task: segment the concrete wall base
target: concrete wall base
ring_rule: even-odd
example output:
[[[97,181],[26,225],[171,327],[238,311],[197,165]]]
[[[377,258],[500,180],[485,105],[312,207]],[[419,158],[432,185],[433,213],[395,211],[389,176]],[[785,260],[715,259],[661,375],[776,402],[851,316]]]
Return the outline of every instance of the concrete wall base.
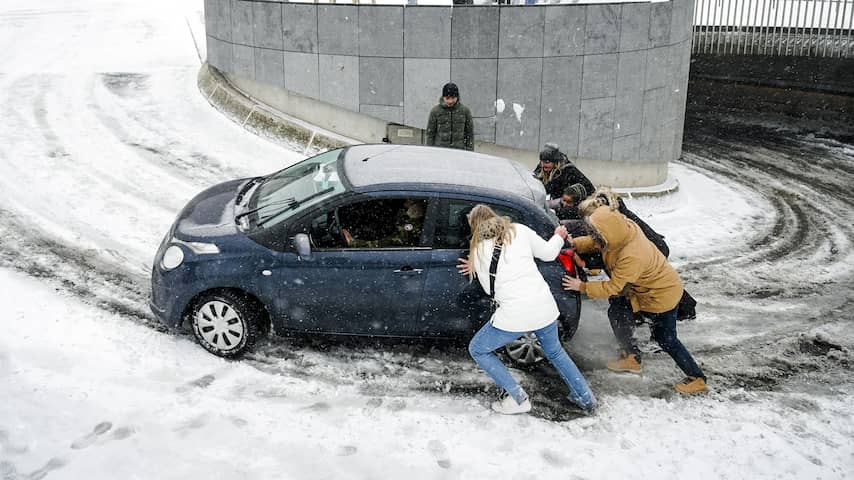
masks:
[[[197,79],[197,84],[201,92],[209,103],[231,120],[252,133],[272,140],[296,151],[302,151],[305,155],[310,155],[360,142],[316,127],[296,119],[290,118],[262,103],[244,94],[228,81],[229,80],[213,67],[206,63],[201,66]]]

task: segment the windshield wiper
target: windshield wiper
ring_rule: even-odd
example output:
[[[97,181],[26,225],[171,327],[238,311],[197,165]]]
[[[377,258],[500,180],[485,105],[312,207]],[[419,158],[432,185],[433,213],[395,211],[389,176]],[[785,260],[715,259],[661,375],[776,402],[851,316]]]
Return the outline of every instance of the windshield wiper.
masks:
[[[235,200],[235,205],[240,205],[245,197],[255,186],[259,185],[264,182],[267,178],[262,176],[253,178],[247,182],[244,186],[238,193]]]
[[[243,213],[235,217],[236,222],[247,215],[260,211],[269,207],[273,207],[279,205],[285,205],[285,207],[278,210],[264,220],[260,220],[256,225],[256,228],[260,228],[267,223],[282,213],[298,207],[304,203],[320,196],[330,193],[334,191],[334,187],[329,187],[314,193],[302,199],[297,200],[292,197],[265,205]]]
[[[239,222],[240,219],[251,214],[256,213],[262,210],[267,208],[284,204],[289,206],[298,201],[293,197],[288,197],[288,198],[281,200],[269,203],[259,207],[240,213],[235,216],[235,222]]]

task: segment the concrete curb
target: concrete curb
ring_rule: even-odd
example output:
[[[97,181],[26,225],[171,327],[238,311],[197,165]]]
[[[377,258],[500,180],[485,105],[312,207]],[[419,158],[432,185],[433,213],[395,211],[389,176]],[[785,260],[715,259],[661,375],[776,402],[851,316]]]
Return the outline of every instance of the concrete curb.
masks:
[[[667,179],[662,183],[658,185],[643,187],[634,187],[614,188],[614,190],[619,196],[631,198],[636,197],[659,197],[668,195],[676,192],[679,188],[679,183],[678,179],[670,174],[669,173]]]
[[[204,62],[200,68],[197,78],[197,84],[201,92],[211,105],[235,123],[252,133],[285,145],[297,151],[302,150],[303,154],[309,155],[362,142],[332,133],[281,113],[243,93],[233,85],[215,68]]]

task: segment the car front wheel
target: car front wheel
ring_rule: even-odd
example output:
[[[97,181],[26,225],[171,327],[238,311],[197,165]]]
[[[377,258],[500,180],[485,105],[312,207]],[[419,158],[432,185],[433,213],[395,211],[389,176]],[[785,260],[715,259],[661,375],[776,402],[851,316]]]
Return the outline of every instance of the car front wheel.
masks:
[[[195,303],[191,313],[191,318],[194,334],[198,342],[208,351],[218,356],[230,358],[239,356],[251,348],[254,344],[259,335],[260,315],[254,305],[243,296],[232,292],[217,292],[202,295]]]

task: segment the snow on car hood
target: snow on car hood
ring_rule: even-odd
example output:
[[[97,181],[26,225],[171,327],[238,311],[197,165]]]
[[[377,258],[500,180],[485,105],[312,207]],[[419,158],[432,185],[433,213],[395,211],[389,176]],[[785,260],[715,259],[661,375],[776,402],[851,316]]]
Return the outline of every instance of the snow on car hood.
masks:
[[[240,179],[219,184],[201,192],[188,203],[180,214],[176,223],[175,233],[183,238],[195,240],[199,237],[215,237],[233,234],[238,232],[234,220],[234,204],[237,192],[248,179]]]

